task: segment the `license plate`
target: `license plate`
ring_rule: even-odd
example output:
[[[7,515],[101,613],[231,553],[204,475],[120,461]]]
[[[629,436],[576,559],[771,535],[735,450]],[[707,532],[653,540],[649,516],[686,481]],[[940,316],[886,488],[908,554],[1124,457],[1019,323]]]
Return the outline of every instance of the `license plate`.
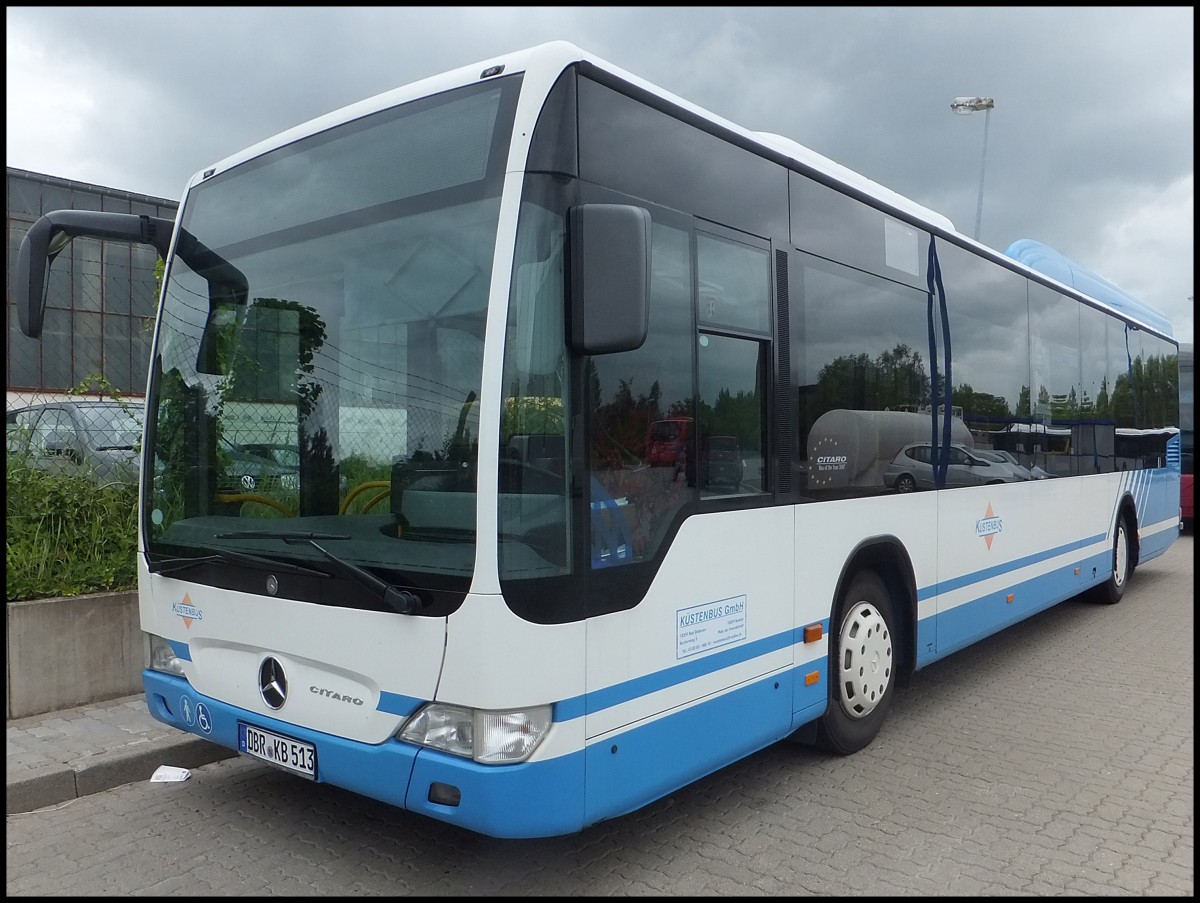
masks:
[[[314,745],[283,736],[244,723],[238,722],[238,750],[247,755],[285,769],[291,772],[315,780],[316,770],[316,750]]]

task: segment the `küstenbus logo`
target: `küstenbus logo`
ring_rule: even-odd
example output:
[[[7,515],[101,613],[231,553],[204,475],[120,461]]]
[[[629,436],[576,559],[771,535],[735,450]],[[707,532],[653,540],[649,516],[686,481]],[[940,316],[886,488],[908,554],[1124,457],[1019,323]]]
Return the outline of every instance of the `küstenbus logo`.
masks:
[[[989,503],[984,517],[976,522],[975,531],[978,537],[983,538],[989,550],[996,535],[1000,534],[1003,529],[1002,519],[994,513],[992,507]]]
[[[202,610],[192,604],[189,596],[186,593],[182,600],[172,604],[171,609],[174,614],[182,618],[186,627],[190,628],[192,622],[204,619]]]

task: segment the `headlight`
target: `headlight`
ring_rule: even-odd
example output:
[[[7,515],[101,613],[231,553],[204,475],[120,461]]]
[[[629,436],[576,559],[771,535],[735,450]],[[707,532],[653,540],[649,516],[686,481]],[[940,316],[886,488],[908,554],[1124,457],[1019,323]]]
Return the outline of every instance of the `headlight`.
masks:
[[[550,728],[551,706],[540,706],[529,709],[505,711],[488,711],[430,702],[405,724],[399,735],[401,739],[487,764],[510,764],[522,762],[530,756]]]
[[[173,648],[167,640],[154,634],[147,634],[149,641],[149,669],[182,676],[184,676],[183,661],[176,656]]]

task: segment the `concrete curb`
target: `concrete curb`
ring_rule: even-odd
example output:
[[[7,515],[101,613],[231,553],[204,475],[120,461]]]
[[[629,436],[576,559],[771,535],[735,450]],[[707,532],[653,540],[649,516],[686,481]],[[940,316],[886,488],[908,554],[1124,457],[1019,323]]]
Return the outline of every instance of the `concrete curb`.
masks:
[[[206,740],[182,734],[150,738],[145,742],[79,759],[68,764],[53,764],[27,770],[15,777],[9,775],[6,786],[6,814],[28,812],[138,781],[148,781],[157,767],[164,764],[191,769],[236,756],[236,752]]]

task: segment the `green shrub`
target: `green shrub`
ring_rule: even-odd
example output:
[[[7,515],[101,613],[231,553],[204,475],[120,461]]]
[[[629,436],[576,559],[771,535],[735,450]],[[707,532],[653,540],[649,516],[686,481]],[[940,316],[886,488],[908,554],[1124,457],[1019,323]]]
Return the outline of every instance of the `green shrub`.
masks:
[[[85,476],[50,472],[29,466],[28,461],[12,453],[7,457],[6,566],[7,601],[16,601],[136,588],[137,487],[129,484],[101,484]]]

